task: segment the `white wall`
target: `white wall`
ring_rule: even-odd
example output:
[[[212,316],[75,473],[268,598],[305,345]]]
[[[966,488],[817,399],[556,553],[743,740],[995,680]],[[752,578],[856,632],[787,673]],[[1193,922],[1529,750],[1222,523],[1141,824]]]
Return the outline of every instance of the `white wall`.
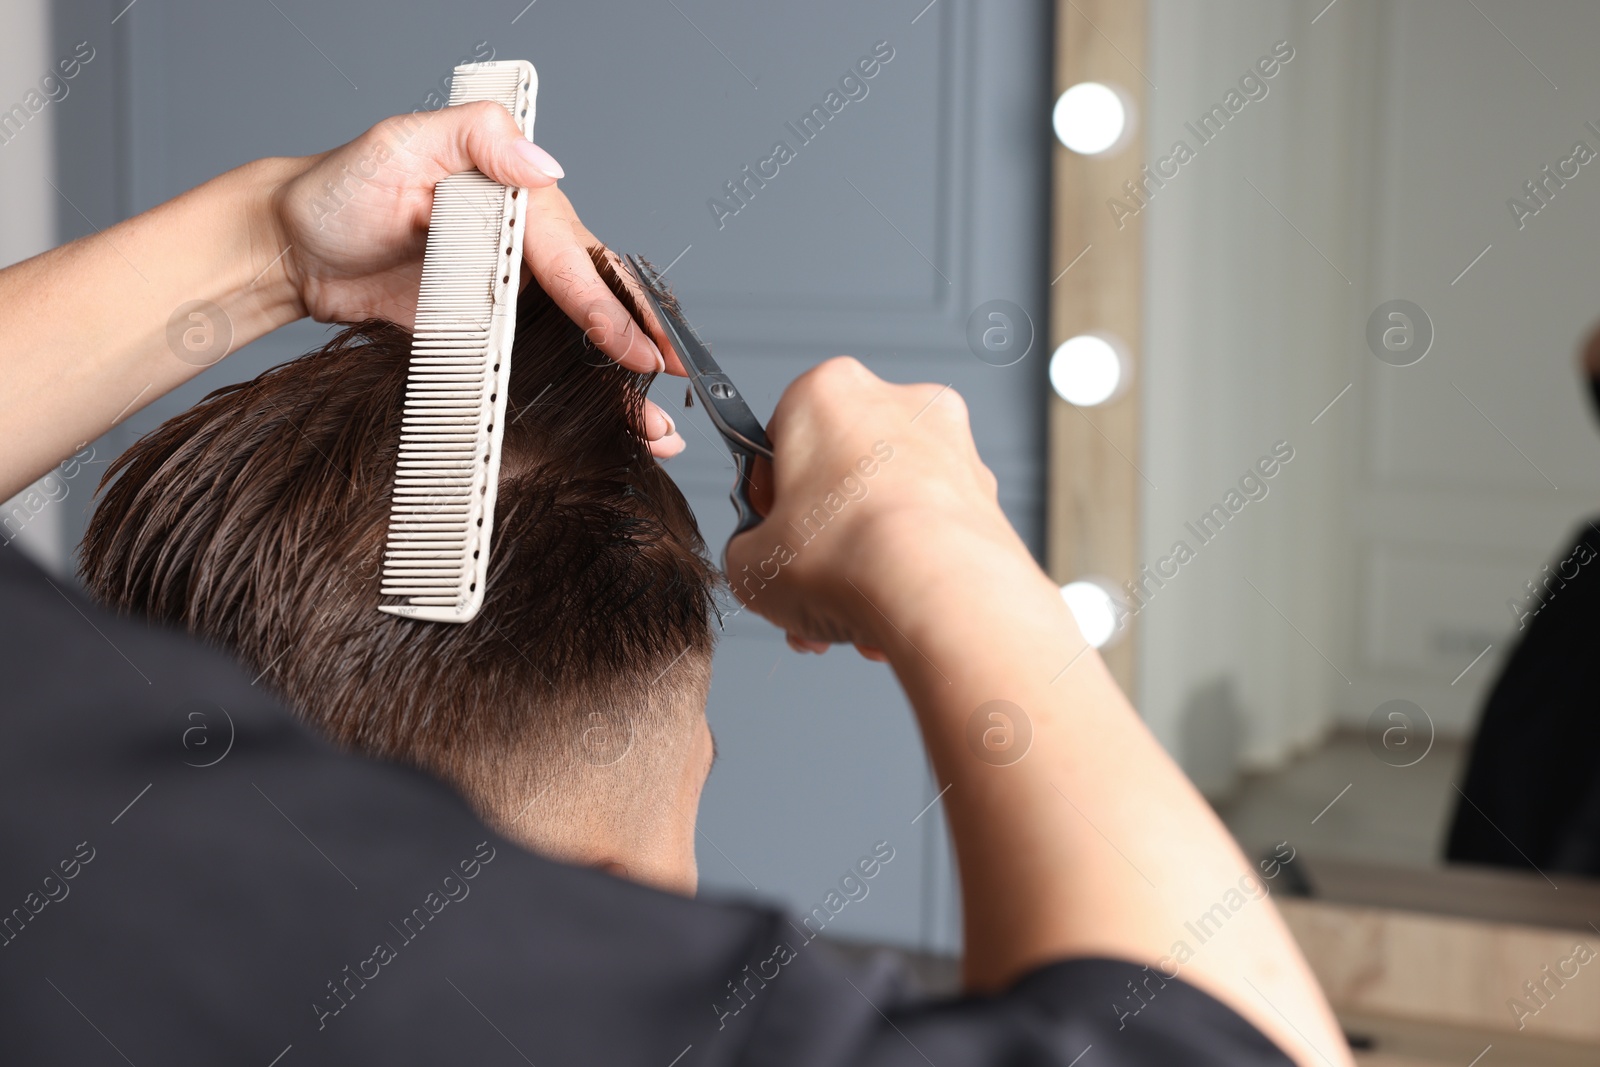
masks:
[[[55,243],[55,195],[48,182],[53,179],[54,137],[52,105],[46,105],[14,136],[0,147],[0,266],[9,265],[44,251]],[[23,104],[29,91],[37,89],[40,79],[52,69],[49,6],[46,0],[6,0],[4,33],[0,33],[0,111]],[[27,515],[27,522],[13,517],[10,530],[0,525],[0,542],[16,536],[12,547],[19,547],[59,574],[69,565],[63,545],[63,510],[47,502],[61,491],[54,485],[48,494],[36,486],[31,503],[26,493],[0,506],[0,517]]]
[[[1448,731],[1471,729],[1484,692],[1515,638],[1515,619],[1506,604],[1566,545],[1583,517],[1600,509],[1600,435],[1575,368],[1575,348],[1600,315],[1595,279],[1600,261],[1600,165],[1590,164],[1520,231],[1506,202],[1581,139],[1600,152],[1600,139],[1584,122],[1600,122],[1600,77],[1589,46],[1600,37],[1600,8],[1580,0],[1552,0],[1533,8],[1484,3],[1484,15],[1440,0],[1388,5],[1381,34],[1389,102],[1380,112],[1383,160],[1372,225],[1372,301],[1402,296],[1428,309],[1437,333],[1434,351],[1416,367],[1397,369],[1369,363],[1363,382],[1365,417],[1360,478],[1352,500],[1359,568],[1358,654],[1372,693],[1417,700]],[[1449,682],[1491,643],[1494,649],[1453,687]],[[1488,246],[1490,250],[1457,282],[1456,277]]]
[[[1312,420],[1355,374],[1348,329],[1365,294],[1363,232],[1345,219],[1364,194],[1371,57],[1363,46],[1368,14],[1357,4],[1347,19],[1310,25],[1302,4],[1230,1],[1203,6],[1153,0],[1149,108],[1145,131],[1147,157],[1166,156],[1179,138],[1198,151],[1147,207],[1145,439],[1144,559],[1155,561],[1182,539],[1198,553],[1145,608],[1140,683],[1145,717],[1205,789],[1224,789],[1237,765],[1270,766],[1319,738],[1330,726],[1349,665],[1346,515],[1341,505],[1354,429],[1349,395],[1313,425]],[[1206,545],[1186,529],[1280,441],[1293,448],[1293,458],[1268,482],[1268,496],[1248,504]],[[1224,99],[1246,71],[1285,40],[1294,54],[1214,140],[1203,146],[1185,126]]]

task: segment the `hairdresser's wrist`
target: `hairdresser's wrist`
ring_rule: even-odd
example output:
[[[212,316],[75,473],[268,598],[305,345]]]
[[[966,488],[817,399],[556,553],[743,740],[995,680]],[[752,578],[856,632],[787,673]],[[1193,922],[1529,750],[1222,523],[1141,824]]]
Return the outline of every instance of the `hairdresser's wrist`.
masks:
[[[918,640],[963,624],[976,611],[1022,598],[1060,602],[1059,593],[996,507],[991,515],[976,507],[958,518],[947,512],[884,514],[874,517],[871,528],[863,531],[851,579],[874,606],[868,614],[880,615],[876,629],[885,631],[883,646],[895,660],[894,648],[915,657]]]
[[[264,335],[305,315],[305,306],[287,270],[289,242],[274,204],[284,183],[303,169],[302,161],[291,159],[264,159],[237,167],[156,210],[182,212],[173,224],[191,255],[173,259],[173,296],[194,303],[187,316],[196,331],[180,333],[179,342],[187,348],[179,357],[194,368],[203,368]],[[162,355],[174,342],[168,340]]]
[[[295,160],[267,159],[237,167],[150,211],[119,224],[119,238],[134,260],[161,265],[151,273],[146,308],[166,321],[152,332],[157,343],[141,349],[136,358],[151,385],[170,389],[260,337],[304,315],[304,308],[284,271],[286,241],[271,204],[282,181],[294,171]]]
[[[948,774],[974,743],[967,733],[974,710],[991,701],[1004,700],[1024,707],[1042,729],[1050,692],[1062,697],[1070,688],[1052,684],[1070,664],[1081,678],[1094,675],[1095,662],[1057,587],[1026,552],[984,536],[964,531],[940,539],[938,560],[925,563],[899,581],[900,590],[880,603],[887,622],[881,647],[912,701],[931,755]]]
[[[305,317],[308,313],[300,281],[294,274],[295,259],[285,211],[286,192],[291,182],[305,174],[320,156],[298,158],[269,158],[256,161],[239,170],[248,173],[252,189],[248,202],[248,242],[252,281],[248,295],[276,320],[274,328]]]

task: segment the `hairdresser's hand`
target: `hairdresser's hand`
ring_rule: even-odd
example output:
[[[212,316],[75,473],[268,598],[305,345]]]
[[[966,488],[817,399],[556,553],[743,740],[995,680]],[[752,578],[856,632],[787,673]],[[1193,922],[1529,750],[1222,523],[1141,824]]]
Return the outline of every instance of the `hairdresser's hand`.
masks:
[[[1030,970],[1055,960],[1097,956],[1143,963],[1163,984],[1178,976],[1225,1002],[1306,1067],[1354,1067],[1334,1017],[1252,865],[1122,695],[1103,660],[1084,640],[1056,586],[1035,564],[998,508],[995,479],[978,459],[962,401],[945,386],[885,384],[852,359],[835,359],[798,379],[781,399],[768,430],[777,460],[767,475],[766,521],[729,543],[729,580],[745,604],[788,630],[798,648],[846,640],[885,654],[916,715],[959,861],[962,888],[965,986],[978,993],[1008,988]],[[1254,897],[1195,958],[1173,947],[1174,932],[1234,890]],[[1146,1001],[1130,996],[1129,1014]]]
[[[762,467],[756,502],[766,521],[730,543],[726,560],[734,593],[754,611],[785,629],[794,647],[822,652],[830,642],[851,642],[876,659],[891,621],[928,608],[947,579],[970,580],[976,574],[1045,580],[998,506],[995,478],[980,460],[972,438],[964,402],[952,389],[937,385],[899,385],[883,382],[853,358],[837,357],[808,372],[786,389],[768,428],[777,459],[772,470]]]
[[[564,174],[556,160],[525,139],[503,106],[482,103],[387,119],[343,147],[301,161],[273,198],[273,215],[282,237],[269,256],[286,247],[279,263],[263,266],[293,288],[305,313],[322,322],[385,318],[409,328],[413,325],[434,187],[444,176],[474,168],[527,196],[524,257],[534,279],[588,334],[595,345],[630,370],[683,373],[675,358],[667,365],[656,342],[639,327],[597,274],[588,251],[601,243],[586,229],[555,182]],[[653,402],[647,406],[646,432],[657,455],[673,455],[684,447],[670,420]]]

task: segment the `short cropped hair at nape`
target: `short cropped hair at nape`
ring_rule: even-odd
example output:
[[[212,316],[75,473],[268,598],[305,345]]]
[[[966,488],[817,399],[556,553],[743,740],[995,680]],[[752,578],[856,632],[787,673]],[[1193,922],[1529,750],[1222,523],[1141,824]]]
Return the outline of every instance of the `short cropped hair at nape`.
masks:
[[[81,573],[92,595],[118,609],[180,626],[226,649],[337,743],[423,766],[452,778],[481,777],[481,762],[513,750],[563,760],[596,714],[676,715],[674,693],[705,687],[717,580],[689,505],[641,438],[645,394],[653,376],[623,370],[592,345],[534,281],[519,298],[492,550],[483,609],[469,624],[419,622],[378,611],[380,573],[397,453],[410,343],[409,332],[376,319],[347,328],[322,349],[217,392],[140,440],[112,463],[81,549]],[[641,322],[640,309],[601,249],[591,253],[611,289]]]

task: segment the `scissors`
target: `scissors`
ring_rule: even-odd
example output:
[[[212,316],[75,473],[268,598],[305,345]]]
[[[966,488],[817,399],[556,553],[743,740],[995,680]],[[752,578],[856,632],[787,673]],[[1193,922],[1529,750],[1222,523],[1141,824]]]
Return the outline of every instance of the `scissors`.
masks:
[[[664,306],[656,293],[662,286],[659,274],[637,257],[629,255],[626,259],[687,372],[691,385],[724,441],[734,461],[737,475],[730,497],[736,511],[737,522],[730,539],[762,522],[750,499],[751,477],[756,456],[773,459],[773,450],[764,429],[731,381],[714,360],[706,346],[681,314]]]

